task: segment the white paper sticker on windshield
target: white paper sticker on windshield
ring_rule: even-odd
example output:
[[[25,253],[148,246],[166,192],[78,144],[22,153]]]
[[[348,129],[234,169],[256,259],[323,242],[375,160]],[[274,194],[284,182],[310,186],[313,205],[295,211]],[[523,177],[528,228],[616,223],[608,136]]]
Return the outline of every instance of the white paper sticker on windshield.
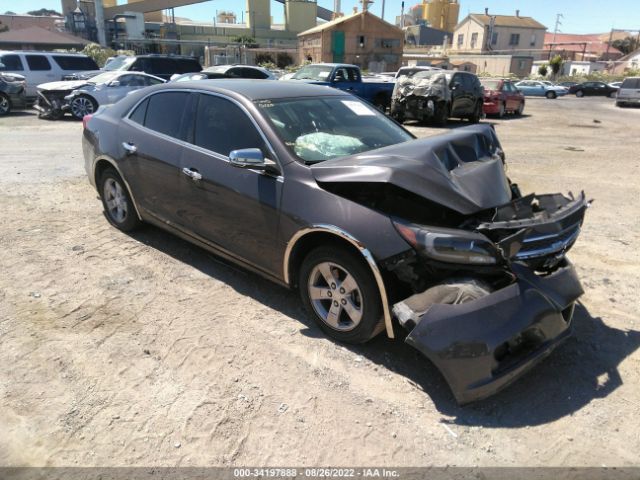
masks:
[[[331,70],[326,70],[328,71],[322,71],[318,73],[318,77],[321,79],[325,79],[328,78],[331,72]]]
[[[362,103],[357,101],[351,101],[343,100],[342,103],[346,106],[358,116],[372,116],[376,113],[368,107]]]

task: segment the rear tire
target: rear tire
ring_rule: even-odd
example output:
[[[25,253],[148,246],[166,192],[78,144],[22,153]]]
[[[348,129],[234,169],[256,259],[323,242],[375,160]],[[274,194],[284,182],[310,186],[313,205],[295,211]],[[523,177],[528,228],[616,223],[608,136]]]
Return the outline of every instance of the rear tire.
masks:
[[[0,93],[0,116],[3,116],[8,114],[11,110],[11,103],[8,97],[8,96],[3,93]]]
[[[363,343],[369,340],[382,330],[383,320],[381,300],[376,282],[367,264],[350,251],[339,246],[319,247],[311,251],[304,260],[299,271],[298,285],[302,301],[309,314],[324,333],[338,341],[355,344]]]
[[[499,108],[498,114],[498,118],[503,118],[506,112],[506,106],[504,102],[501,102]]]
[[[575,97],[582,98],[584,96],[584,92],[582,90],[578,90],[579,91],[576,91],[575,95],[577,96]]]
[[[109,168],[103,172],[98,180],[99,190],[100,197],[102,201],[106,217],[111,224],[123,232],[128,232],[133,230],[139,226],[141,222],[138,217],[132,200],[125,183],[115,169]]]
[[[557,96],[556,92],[552,91],[550,91],[545,94],[546,98],[551,99],[555,99]]]
[[[610,92],[610,94],[608,96],[611,98],[616,98],[617,94],[617,93],[615,90],[614,92]]]
[[[515,113],[517,116],[521,116],[523,113],[525,105],[525,103],[523,100],[519,105],[515,112]]]

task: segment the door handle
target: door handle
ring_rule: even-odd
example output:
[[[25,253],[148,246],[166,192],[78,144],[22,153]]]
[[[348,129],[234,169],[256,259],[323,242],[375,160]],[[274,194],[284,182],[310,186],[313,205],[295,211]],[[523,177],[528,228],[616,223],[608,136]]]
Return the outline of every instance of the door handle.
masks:
[[[133,143],[129,142],[123,142],[122,145],[125,150],[128,156],[136,153],[137,149],[137,148]]]
[[[191,168],[186,167],[182,169],[182,173],[196,181],[202,179],[202,175],[196,170]]]

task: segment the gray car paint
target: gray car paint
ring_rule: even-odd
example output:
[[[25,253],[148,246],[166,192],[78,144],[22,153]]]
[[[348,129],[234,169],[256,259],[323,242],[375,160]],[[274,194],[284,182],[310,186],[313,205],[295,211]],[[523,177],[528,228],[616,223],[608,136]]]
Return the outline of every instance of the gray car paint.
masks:
[[[241,80],[231,82],[213,80],[156,86],[134,93],[90,120],[83,136],[85,164],[90,181],[95,186],[96,162],[105,160],[119,171],[131,193],[140,217],[284,285],[296,285],[296,246],[290,240],[304,238],[301,233],[321,231],[337,239],[346,238],[365,258],[372,269],[387,313],[387,282],[382,280],[380,265],[390,258],[413,251],[395,229],[389,216],[352,200],[337,195],[322,187],[323,182],[389,182],[432,200],[436,204],[467,214],[497,206],[510,200],[509,182],[504,173],[500,145],[491,127],[485,125],[465,128],[448,134],[423,140],[415,140],[350,157],[332,160],[312,166],[301,163],[279,138],[254,101],[264,99],[346,95],[334,89],[303,84]],[[191,231],[174,218],[162,218],[151,202],[141,203],[135,183],[126,182],[136,172],[122,146],[130,121],[124,118],[145,96],[168,90],[173,90],[222,95],[242,106],[269,141],[279,172],[274,174],[245,169],[241,182],[245,185],[252,182],[283,183],[276,195],[264,195],[264,189],[244,190],[247,197],[254,195],[253,208],[277,217],[276,233],[265,249],[259,241],[247,246],[242,255]],[[503,375],[486,379],[478,391],[468,381],[481,378],[482,368],[470,372],[466,348],[456,343],[458,337],[471,346],[487,337],[483,329],[472,338],[459,337],[456,329],[448,329],[446,321],[438,321],[437,332],[424,336],[436,322],[434,314],[426,313],[408,341],[432,359],[437,367],[443,371],[457,399],[464,402],[489,395],[509,382],[543,356],[568,334],[567,329],[552,328],[540,349]],[[524,281],[552,299],[556,289],[562,295],[562,288],[553,281],[538,284],[535,275],[524,266],[514,266],[513,271],[519,280],[508,288],[510,305],[515,305],[528,316],[520,320],[512,317],[517,311],[510,307],[500,314],[506,330],[499,332],[499,338],[508,338],[513,329],[521,325],[536,330],[538,293],[518,287]],[[574,301],[581,292],[574,273],[557,274],[559,279],[572,277],[572,291],[555,310],[544,309],[543,317],[554,316],[559,321],[560,309]],[[456,317],[459,310],[466,315],[464,321],[480,327],[484,321],[471,303],[462,308],[445,309]],[[186,166],[176,152],[174,160],[157,151],[169,172],[173,168],[178,181],[188,185],[178,171]],[[225,230],[243,228],[243,216],[231,216],[215,227]],[[456,345],[455,351],[435,352],[433,335],[443,335],[439,343]],[[504,294],[499,293],[485,297],[485,303],[501,309]],[[182,189],[177,188],[175,194],[162,200],[180,206]],[[173,139],[174,148],[192,148],[186,143]],[[219,164],[221,169],[235,169],[229,162]],[[142,133],[153,138],[160,134],[148,131]],[[242,191],[243,184],[227,186]],[[388,320],[387,334],[394,336]]]

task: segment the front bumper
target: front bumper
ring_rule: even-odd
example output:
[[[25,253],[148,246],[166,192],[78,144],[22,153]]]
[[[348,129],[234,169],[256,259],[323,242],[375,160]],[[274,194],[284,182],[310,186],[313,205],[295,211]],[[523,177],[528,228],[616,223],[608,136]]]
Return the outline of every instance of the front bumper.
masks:
[[[441,100],[434,96],[429,96],[407,95],[392,100],[391,111],[392,116],[401,116],[408,119],[425,120],[433,118],[435,115],[438,104]]]
[[[583,291],[573,266],[565,259],[564,264],[550,275],[539,276],[523,265],[516,263],[512,265],[517,281],[510,285],[476,300],[460,304],[433,304],[421,317],[405,341],[429,358],[445,377],[458,403],[463,404],[490,396],[516,379],[549,354],[559,343],[570,335],[574,303]]]

